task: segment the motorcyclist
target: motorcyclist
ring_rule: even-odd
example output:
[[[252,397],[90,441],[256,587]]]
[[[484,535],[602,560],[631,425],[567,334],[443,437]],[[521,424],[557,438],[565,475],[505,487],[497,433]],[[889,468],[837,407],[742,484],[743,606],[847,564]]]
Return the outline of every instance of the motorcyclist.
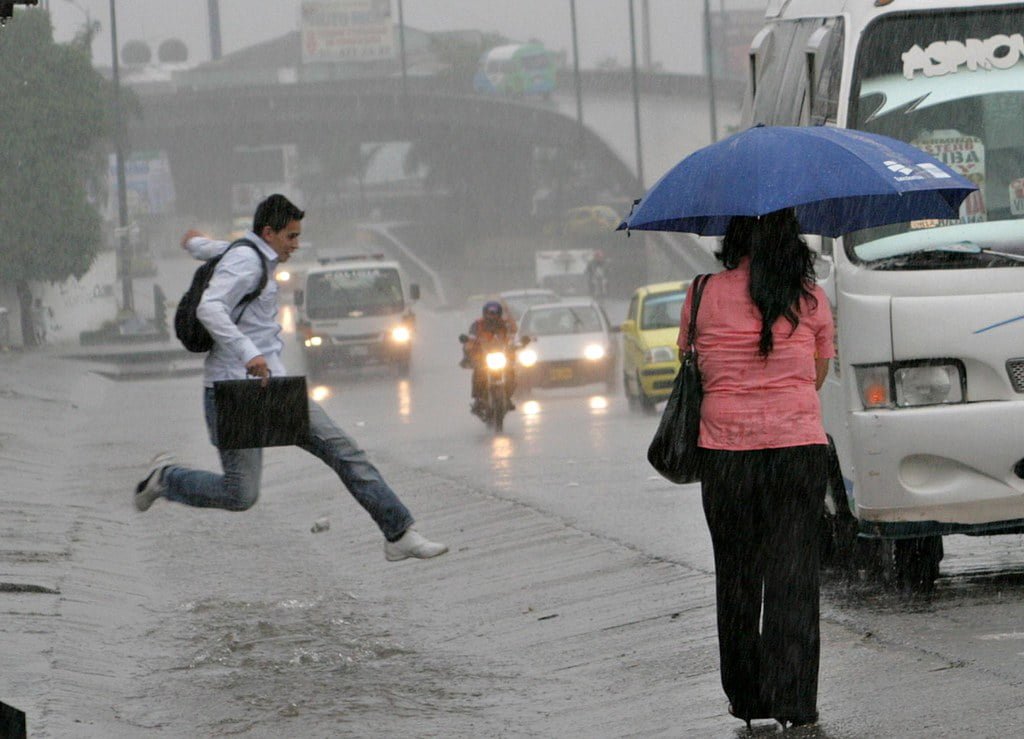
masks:
[[[505,350],[512,344],[517,331],[516,323],[512,318],[503,316],[503,308],[500,302],[491,300],[484,304],[481,317],[476,319],[469,328],[468,339],[463,345],[464,355],[462,366],[473,368],[471,391],[473,403],[473,412],[479,414],[483,410],[486,387],[486,371],[484,357],[488,351]],[[510,362],[506,371],[506,394],[510,411],[515,408],[512,398],[515,387],[515,377],[514,362]]]

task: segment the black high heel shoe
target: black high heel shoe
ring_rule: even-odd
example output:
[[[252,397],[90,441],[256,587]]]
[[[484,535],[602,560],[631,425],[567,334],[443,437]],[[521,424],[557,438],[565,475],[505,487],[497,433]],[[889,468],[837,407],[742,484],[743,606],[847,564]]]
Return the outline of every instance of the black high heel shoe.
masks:
[[[748,731],[752,729],[751,722],[751,718],[741,715],[736,712],[731,704],[729,704],[728,709],[728,713],[732,716],[741,720],[745,721]]]
[[[816,713],[811,715],[790,717],[775,717],[774,720],[778,722],[784,730],[787,728],[794,728],[814,724],[818,722],[818,714]]]

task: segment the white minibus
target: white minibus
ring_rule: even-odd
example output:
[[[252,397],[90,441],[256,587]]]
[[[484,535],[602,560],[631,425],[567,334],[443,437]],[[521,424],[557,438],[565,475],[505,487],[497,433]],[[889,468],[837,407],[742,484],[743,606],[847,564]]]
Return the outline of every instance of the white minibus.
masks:
[[[905,590],[931,590],[938,572],[944,534],[986,535],[1024,532],[1024,4],[981,0],[769,0],[765,25],[751,42],[744,124],[842,126],[883,134],[911,142],[957,169],[980,187],[962,206],[958,219],[923,221],[865,230],[820,243],[819,277],[836,312],[838,356],[822,392],[823,417],[834,448],[829,501],[832,553],[853,566],[882,565]]]

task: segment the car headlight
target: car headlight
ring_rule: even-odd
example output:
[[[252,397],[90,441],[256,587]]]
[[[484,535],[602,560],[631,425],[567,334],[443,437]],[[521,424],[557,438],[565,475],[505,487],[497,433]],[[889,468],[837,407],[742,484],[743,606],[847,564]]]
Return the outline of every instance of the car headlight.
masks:
[[[323,342],[322,337],[314,335],[306,339],[304,343],[306,347],[317,347],[321,346]]]
[[[538,360],[538,356],[535,350],[527,348],[520,351],[517,356],[519,364],[524,367],[531,367],[535,365]]]
[[[674,361],[678,355],[678,349],[674,346],[658,346],[649,348],[644,354],[644,364],[651,364]]]
[[[861,401],[865,409],[886,408],[900,408],[965,402],[965,387],[962,366],[957,361],[926,361],[910,364],[901,363],[894,365],[885,364],[854,367]]]
[[[485,359],[487,367],[492,370],[500,370],[505,368],[507,364],[507,358],[505,352],[489,352]]]
[[[392,340],[397,343],[405,343],[411,340],[411,331],[406,325],[400,325],[392,328],[390,335]]]
[[[584,347],[583,355],[586,359],[592,361],[603,359],[606,353],[605,347],[599,344],[589,344]]]

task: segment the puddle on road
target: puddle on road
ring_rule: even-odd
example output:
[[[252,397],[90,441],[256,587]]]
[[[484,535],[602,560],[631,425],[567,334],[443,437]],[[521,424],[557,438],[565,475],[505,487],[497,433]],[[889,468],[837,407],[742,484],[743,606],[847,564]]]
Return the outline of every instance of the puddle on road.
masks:
[[[388,630],[389,621],[360,615],[366,608],[345,594],[313,600],[288,599],[260,602],[206,600],[187,604],[151,636],[176,664],[163,663],[147,676],[161,688],[137,697],[147,705],[140,726],[181,726],[181,712],[186,706],[197,735],[218,736],[257,731],[284,736],[298,730],[313,735],[354,732],[371,725],[380,726],[382,717],[398,722],[443,714],[474,714],[508,675],[475,675],[449,657],[416,652]]]

